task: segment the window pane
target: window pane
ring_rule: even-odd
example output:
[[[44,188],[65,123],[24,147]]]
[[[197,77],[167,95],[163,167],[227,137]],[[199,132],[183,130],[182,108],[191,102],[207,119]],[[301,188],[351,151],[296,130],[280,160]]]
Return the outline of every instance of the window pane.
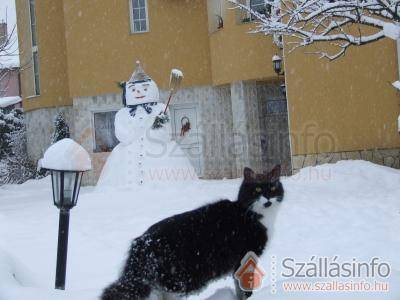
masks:
[[[33,67],[35,86],[35,95],[40,95],[40,80],[39,65],[39,61],[38,54],[35,50],[35,52],[33,52]]]
[[[134,21],[134,31],[136,32],[140,32],[140,21]]]
[[[31,26],[31,30],[32,34],[31,33],[32,41],[32,46],[37,46],[37,39],[36,30],[36,26]]]
[[[145,0],[139,0],[139,6],[142,7],[140,8],[145,7]]]
[[[110,152],[118,143],[115,133],[114,123],[116,111],[112,111],[108,112],[104,112],[94,113],[94,120],[95,142],[95,147],[94,152]]]
[[[134,9],[133,12],[133,16],[134,20],[138,20],[140,17],[139,13],[139,9]]]
[[[147,31],[147,25],[145,20],[141,21],[141,31]]]
[[[139,0],[132,0],[133,4],[133,8],[137,8],[135,9],[139,8]]]
[[[145,8],[141,8],[140,11],[140,19],[146,19],[146,13]]]
[[[36,27],[35,7],[35,3],[34,0],[30,0],[29,5],[30,3],[30,16],[31,30],[32,46],[36,46],[37,44]]]

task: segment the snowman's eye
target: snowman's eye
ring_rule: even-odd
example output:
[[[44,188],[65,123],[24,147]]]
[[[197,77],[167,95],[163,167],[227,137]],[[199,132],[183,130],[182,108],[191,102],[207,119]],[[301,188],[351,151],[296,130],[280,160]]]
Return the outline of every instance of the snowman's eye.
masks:
[[[149,89],[145,88],[144,91],[147,91]]]
[[[136,89],[134,88],[132,90],[134,93]]]

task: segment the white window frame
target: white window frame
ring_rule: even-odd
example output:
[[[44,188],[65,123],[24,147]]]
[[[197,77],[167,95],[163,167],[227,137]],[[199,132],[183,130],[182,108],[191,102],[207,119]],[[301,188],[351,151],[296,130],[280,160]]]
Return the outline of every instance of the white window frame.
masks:
[[[40,70],[39,63],[38,42],[37,27],[36,14],[36,8],[35,10],[34,12],[35,16],[35,33],[36,43],[34,46],[33,42],[32,21],[31,2],[33,1],[35,9],[36,7],[36,0],[31,0],[27,0],[28,3],[30,32],[31,46],[32,54],[31,58],[32,68],[32,75],[34,86],[34,95],[32,95],[32,97],[39,96],[41,91],[40,84]],[[34,59],[35,53],[37,58],[36,64],[35,65]]]
[[[254,22],[255,20],[254,16],[248,12],[246,12],[242,17],[241,23],[245,23]],[[247,7],[251,8],[251,0],[244,0],[243,2]]]
[[[148,1],[146,0],[144,0],[146,16],[146,30],[142,30],[138,31],[135,30],[135,26],[134,12],[133,14],[134,9],[133,5],[133,1],[139,1],[137,0],[129,0],[130,19],[130,28],[131,34],[137,34],[149,32],[149,18],[148,5]],[[139,19],[139,21],[143,21],[143,19]]]

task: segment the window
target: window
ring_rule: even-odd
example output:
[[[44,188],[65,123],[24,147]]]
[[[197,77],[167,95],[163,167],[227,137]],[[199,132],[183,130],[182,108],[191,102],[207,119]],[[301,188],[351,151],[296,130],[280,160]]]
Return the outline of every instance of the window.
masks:
[[[34,95],[40,95],[40,81],[39,64],[38,47],[37,40],[36,19],[35,4],[35,0],[28,0],[29,2],[30,27],[31,31],[31,35],[32,57],[32,68],[33,72],[34,90]]]
[[[93,117],[94,125],[94,153],[103,152],[111,152],[115,146],[119,143],[115,135],[115,131],[114,122],[117,111],[110,111],[106,112],[95,112]]]
[[[134,33],[138,33],[147,32],[149,31],[148,14],[147,4],[147,0],[130,0],[131,22],[131,32]]]
[[[265,3],[265,0],[239,0],[240,3],[249,7],[253,10],[261,14],[264,14],[271,13],[271,5]],[[249,22],[255,20],[255,17],[246,12],[242,10],[241,9],[241,14],[238,16],[240,20],[239,24],[240,23],[244,23]]]
[[[30,17],[31,35],[32,43],[32,47],[33,47],[37,46],[37,42],[36,25],[36,21],[35,4],[35,0],[29,0]]]
[[[34,75],[35,91],[35,95],[40,95],[40,80],[39,67],[39,63],[38,52],[36,48],[36,51],[33,51],[33,69]]]

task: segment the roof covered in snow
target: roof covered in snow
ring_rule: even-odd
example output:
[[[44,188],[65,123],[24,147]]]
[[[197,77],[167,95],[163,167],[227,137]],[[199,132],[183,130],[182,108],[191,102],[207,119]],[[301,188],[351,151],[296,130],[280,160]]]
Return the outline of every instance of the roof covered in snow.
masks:
[[[0,54],[0,69],[14,68],[18,68],[20,65],[18,52],[14,53],[16,54],[1,56]]]
[[[14,105],[22,101],[21,97],[17,96],[12,96],[14,97],[0,97],[0,108],[4,108],[9,106]]]
[[[57,142],[49,147],[44,154],[43,158],[40,160],[39,165],[42,168],[53,170],[78,171],[89,171],[92,167],[90,156],[84,148],[73,140],[69,138],[65,138]]]

